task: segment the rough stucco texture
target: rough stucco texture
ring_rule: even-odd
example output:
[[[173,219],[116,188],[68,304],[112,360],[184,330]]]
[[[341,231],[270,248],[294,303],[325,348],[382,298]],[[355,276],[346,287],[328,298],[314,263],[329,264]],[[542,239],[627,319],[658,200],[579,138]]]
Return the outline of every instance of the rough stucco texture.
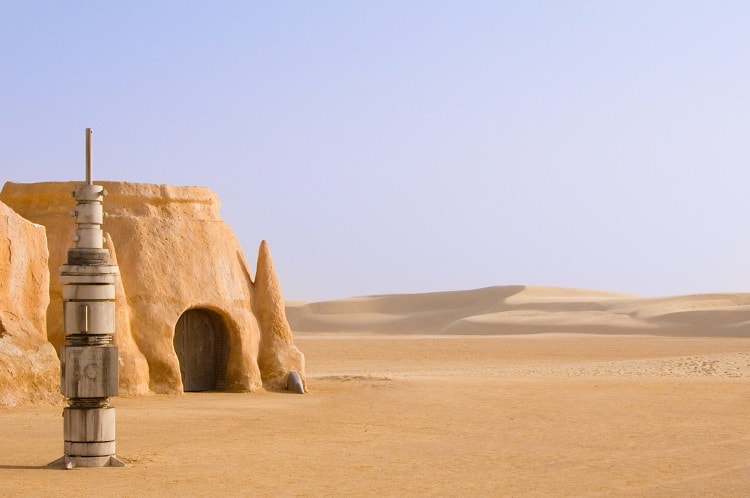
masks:
[[[0,406],[10,407],[30,403],[53,403],[63,401],[59,392],[60,366],[55,350],[46,338],[46,313],[49,300],[48,289],[50,277],[47,265],[48,253],[44,227],[35,225],[24,219],[0,201]]]

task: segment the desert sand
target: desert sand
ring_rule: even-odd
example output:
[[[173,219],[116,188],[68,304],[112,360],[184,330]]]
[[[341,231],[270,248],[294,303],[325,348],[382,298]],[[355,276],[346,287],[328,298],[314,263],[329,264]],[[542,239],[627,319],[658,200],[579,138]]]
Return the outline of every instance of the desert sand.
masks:
[[[116,398],[118,455],[130,463],[124,468],[50,470],[45,465],[62,454],[62,406],[37,406],[0,410],[0,492],[5,496],[103,494],[107,496],[415,496],[747,496],[750,482],[750,340],[745,328],[750,296],[741,294],[648,299],[609,293],[521,287],[464,292],[358,298],[327,303],[288,303],[297,346],[306,356],[308,393],[261,392],[252,394],[202,393]],[[480,323],[474,334],[465,323]]]

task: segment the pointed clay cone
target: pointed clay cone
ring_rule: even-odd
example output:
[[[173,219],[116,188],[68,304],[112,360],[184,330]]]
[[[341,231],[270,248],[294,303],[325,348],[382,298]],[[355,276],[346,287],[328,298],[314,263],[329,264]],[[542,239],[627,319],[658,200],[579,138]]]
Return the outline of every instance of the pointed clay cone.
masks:
[[[260,246],[254,288],[254,304],[261,331],[261,340],[258,361],[264,385],[271,389],[282,390],[286,388],[288,374],[295,369],[300,375],[304,384],[305,380],[304,367],[304,356],[294,345],[292,332],[285,314],[285,305],[281,290],[266,241],[262,241]]]
[[[293,343],[291,330],[285,315],[285,304],[267,242],[263,240],[260,245],[254,287],[255,295],[254,299],[256,311],[264,324],[274,325],[269,331],[285,342]]]

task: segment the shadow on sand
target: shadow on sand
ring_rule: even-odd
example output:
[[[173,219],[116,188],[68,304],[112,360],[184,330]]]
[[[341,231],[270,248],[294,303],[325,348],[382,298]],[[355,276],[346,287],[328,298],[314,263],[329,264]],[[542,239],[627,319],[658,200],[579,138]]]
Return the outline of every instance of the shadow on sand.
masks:
[[[58,466],[57,467],[48,465],[4,465],[0,464],[0,471],[5,470],[59,470],[62,468]]]

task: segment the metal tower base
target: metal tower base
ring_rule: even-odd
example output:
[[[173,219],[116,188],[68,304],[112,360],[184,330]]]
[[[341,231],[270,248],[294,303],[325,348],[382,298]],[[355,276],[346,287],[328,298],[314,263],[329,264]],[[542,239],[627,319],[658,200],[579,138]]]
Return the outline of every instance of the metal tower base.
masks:
[[[47,465],[49,467],[67,469],[72,469],[78,467],[84,468],[99,467],[126,467],[126,462],[113,455],[107,456],[84,457],[82,456],[69,456],[65,455],[52,462]]]

